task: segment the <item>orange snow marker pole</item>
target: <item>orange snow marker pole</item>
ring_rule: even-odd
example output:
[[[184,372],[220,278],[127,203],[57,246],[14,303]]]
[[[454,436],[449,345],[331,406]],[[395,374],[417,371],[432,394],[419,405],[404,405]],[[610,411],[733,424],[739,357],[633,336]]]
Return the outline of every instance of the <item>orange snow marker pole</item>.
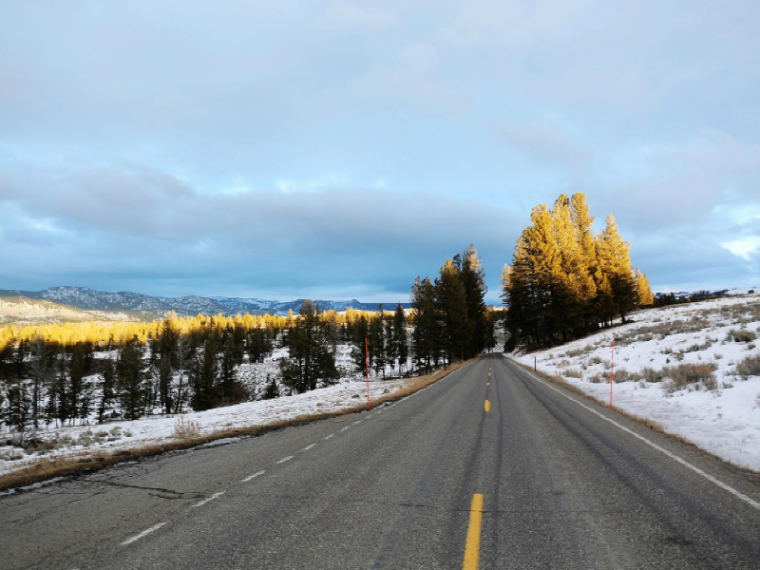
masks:
[[[613,389],[614,369],[614,339],[613,337],[612,344],[611,369],[610,384],[610,402],[609,406],[612,410]]]
[[[370,410],[370,398],[369,375],[369,369],[368,346],[368,340],[365,336],[365,359],[366,367],[367,389],[367,409]]]

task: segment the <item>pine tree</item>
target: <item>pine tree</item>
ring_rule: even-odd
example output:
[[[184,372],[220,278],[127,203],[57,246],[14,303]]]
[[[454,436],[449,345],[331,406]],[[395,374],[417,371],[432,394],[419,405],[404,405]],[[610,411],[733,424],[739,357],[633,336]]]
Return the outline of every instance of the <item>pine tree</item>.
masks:
[[[399,372],[401,373],[406,365],[409,355],[408,341],[406,327],[406,319],[403,307],[400,303],[398,303],[393,316],[392,341],[394,348],[394,355],[398,361]]]
[[[460,277],[466,293],[468,319],[471,325],[470,337],[464,348],[466,358],[472,357],[484,351],[487,335],[486,308],[484,299],[487,292],[487,287],[485,283],[485,275],[482,265],[482,261],[474,244],[470,244],[469,248],[464,251],[461,257],[461,264]]]
[[[105,412],[114,401],[116,396],[115,391],[115,371],[112,359],[104,359],[103,366],[101,373],[102,382],[101,383],[101,397],[98,409],[98,422],[103,424]]]
[[[384,375],[385,367],[385,338],[384,331],[383,308],[381,304],[377,315],[370,321],[368,334],[369,362],[370,367],[375,370],[375,376]]]
[[[44,339],[45,338],[37,337],[30,343],[30,367],[32,382],[32,423],[35,430],[39,428],[39,420],[43,411],[41,406],[42,402],[43,393],[51,381],[52,377],[50,351]]]
[[[459,358],[461,352],[468,341],[472,332],[472,326],[468,316],[467,295],[458,270],[450,258],[441,268],[439,277],[435,282],[435,297],[438,310],[439,321],[442,337],[442,342],[447,358],[450,363]]]
[[[280,395],[279,389],[275,379],[271,378],[268,373],[266,377],[267,381],[266,384],[266,388],[261,398],[265,400],[269,399],[273,399],[279,397]]]
[[[413,331],[412,338],[413,357],[417,371],[430,371],[433,366],[437,366],[440,355],[440,333],[438,322],[435,294],[435,288],[428,277],[421,279],[417,277],[412,288],[411,298]]]
[[[352,327],[353,331],[353,347],[351,352],[352,358],[356,367],[359,372],[363,373],[367,365],[367,350],[369,334],[369,325],[365,316],[362,314]]]
[[[124,419],[133,420],[139,419],[143,412],[146,396],[146,376],[142,350],[139,339],[136,335],[126,341],[120,353],[116,366],[117,383],[121,408],[124,414]]]
[[[283,383],[296,393],[301,393],[315,389],[321,384],[328,385],[332,384],[340,377],[335,364],[335,355],[329,350],[330,340],[330,333],[327,327],[319,319],[310,300],[306,299],[302,305],[297,317],[293,319],[293,325],[288,332],[289,358],[281,360],[280,367]]]
[[[201,411],[210,409],[214,407],[218,404],[220,393],[218,382],[219,371],[218,370],[218,341],[216,333],[213,329],[209,328],[208,336],[204,344],[202,353],[195,369],[193,389],[193,394],[191,400],[191,405],[195,411]]]
[[[18,432],[25,432],[26,429],[31,419],[31,409],[32,403],[25,384],[22,382],[11,385],[8,389],[6,395],[7,405],[3,415],[4,422],[9,428],[14,429]]]

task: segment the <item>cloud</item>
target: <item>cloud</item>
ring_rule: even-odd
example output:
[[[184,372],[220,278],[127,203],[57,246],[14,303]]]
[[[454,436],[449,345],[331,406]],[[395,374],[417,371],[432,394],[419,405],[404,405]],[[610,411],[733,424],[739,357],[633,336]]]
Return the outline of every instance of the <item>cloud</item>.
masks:
[[[14,173],[5,173],[0,189],[0,207],[10,215],[0,216],[0,245],[9,251],[12,262],[1,270],[3,279],[19,283],[19,275],[32,268],[32,275],[66,275],[73,271],[108,274],[137,268],[152,281],[192,276],[206,292],[215,283],[226,289],[239,287],[240,279],[247,280],[251,290],[297,289],[301,293],[314,289],[348,290],[360,284],[368,290],[373,286],[393,292],[406,291],[417,274],[435,273],[444,260],[474,241],[482,250],[495,252],[515,240],[518,214],[471,199],[366,188],[329,188],[319,192],[253,192],[205,194],[168,174],[132,163],[106,169],[88,170],[24,170],[13,185]],[[49,281],[31,279],[39,287],[50,285]],[[26,251],[23,259],[12,252]],[[142,287],[161,287],[153,283]]]
[[[720,245],[728,250],[733,254],[746,260],[751,262],[752,255],[760,249],[760,236],[751,235],[734,240],[720,243]]]

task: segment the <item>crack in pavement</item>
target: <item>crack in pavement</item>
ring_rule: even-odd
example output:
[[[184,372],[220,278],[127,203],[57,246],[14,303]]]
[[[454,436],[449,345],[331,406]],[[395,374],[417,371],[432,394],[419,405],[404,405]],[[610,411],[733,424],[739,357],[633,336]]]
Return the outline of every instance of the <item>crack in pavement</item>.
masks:
[[[146,491],[153,491],[156,493],[147,493],[153,496],[157,496],[163,498],[181,498],[185,496],[192,498],[204,497],[208,495],[198,492],[181,492],[159,487],[148,487],[108,481],[98,481],[96,482],[85,482],[92,484],[100,484],[122,488],[136,489]],[[168,495],[176,495],[173,497],[161,496],[161,492]]]

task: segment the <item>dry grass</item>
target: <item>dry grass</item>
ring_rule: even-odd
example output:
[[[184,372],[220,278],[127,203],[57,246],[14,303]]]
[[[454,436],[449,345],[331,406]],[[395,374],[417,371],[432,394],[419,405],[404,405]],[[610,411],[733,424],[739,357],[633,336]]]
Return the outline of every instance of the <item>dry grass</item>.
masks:
[[[361,412],[367,409],[366,403],[336,411],[303,415],[287,420],[282,420],[262,425],[244,426],[200,435],[200,426],[194,421],[185,422],[181,417],[175,425],[174,434],[178,434],[177,425],[182,424],[188,436],[161,443],[144,445],[131,449],[124,449],[116,451],[77,452],[65,455],[39,458],[29,465],[6,475],[0,475],[0,491],[29,485],[56,477],[71,476],[95,471],[124,462],[190,448],[224,438],[257,435],[291,426],[301,425],[315,421]],[[461,364],[455,364],[427,375],[410,379],[402,389],[387,394],[371,402],[373,408],[386,403],[397,401],[427,387],[472,361]],[[194,429],[191,425],[197,428],[197,434],[193,435]]]
[[[199,437],[201,433],[200,422],[190,420],[185,422],[184,416],[180,416],[175,422],[172,436],[176,439],[193,439]]]

